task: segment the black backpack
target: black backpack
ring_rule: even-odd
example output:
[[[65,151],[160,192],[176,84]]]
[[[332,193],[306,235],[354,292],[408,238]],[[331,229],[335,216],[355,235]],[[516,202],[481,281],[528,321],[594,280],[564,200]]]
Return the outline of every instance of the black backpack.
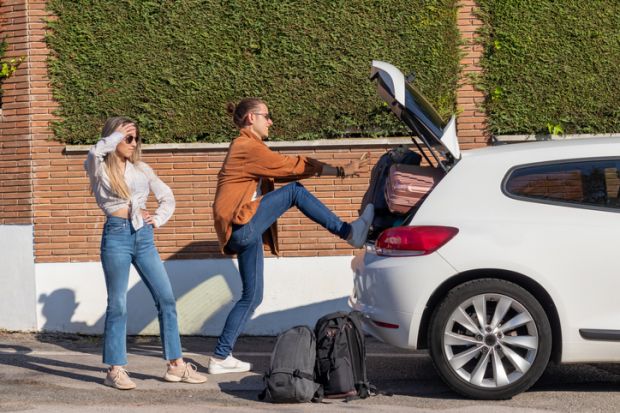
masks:
[[[317,339],[316,381],[323,386],[324,398],[344,398],[348,400],[358,398],[365,398],[372,394],[376,393],[376,389],[368,381],[366,371],[366,357],[364,336],[361,325],[361,313],[355,311],[350,313],[344,312],[331,313],[318,320],[315,329],[315,334]]]
[[[294,403],[311,401],[320,390],[320,385],[314,381],[314,372],[316,356],[316,342],[315,335],[308,326],[296,326],[285,331],[278,336],[271,358],[269,371],[264,376],[265,388],[259,396],[260,401],[266,398],[275,403]]]

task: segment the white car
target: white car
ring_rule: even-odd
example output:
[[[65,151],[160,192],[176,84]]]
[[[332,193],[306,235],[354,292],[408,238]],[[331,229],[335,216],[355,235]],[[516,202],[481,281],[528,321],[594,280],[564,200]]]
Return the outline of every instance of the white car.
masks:
[[[446,173],[418,207],[411,210],[400,227],[375,228],[376,239],[369,238],[364,253],[353,259],[354,288],[349,304],[364,314],[367,331],[381,340],[401,348],[428,349],[439,375],[453,390],[468,397],[482,399],[505,399],[526,390],[540,377],[550,360],[561,363],[620,362],[620,250],[615,241],[620,235],[620,139],[608,138],[533,142],[490,147],[460,152],[452,120],[445,123],[393,65],[374,61],[371,74],[381,95],[399,118],[410,126],[425,146],[427,156],[437,156],[430,161]],[[377,211],[378,218],[390,213]]]

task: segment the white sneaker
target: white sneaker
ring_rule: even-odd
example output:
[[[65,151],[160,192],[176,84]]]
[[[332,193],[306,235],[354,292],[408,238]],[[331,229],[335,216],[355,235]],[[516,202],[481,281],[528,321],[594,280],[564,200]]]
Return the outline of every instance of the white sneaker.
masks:
[[[226,359],[222,360],[217,359],[213,357],[210,357],[208,368],[208,373],[211,374],[236,373],[243,372],[247,372],[251,370],[251,364],[246,362],[241,361],[235,358],[230,354]]]
[[[368,204],[365,208],[363,212],[360,217],[351,223],[351,235],[347,242],[352,246],[356,248],[362,247],[366,241],[369,229],[373,221],[374,215],[374,204]]]

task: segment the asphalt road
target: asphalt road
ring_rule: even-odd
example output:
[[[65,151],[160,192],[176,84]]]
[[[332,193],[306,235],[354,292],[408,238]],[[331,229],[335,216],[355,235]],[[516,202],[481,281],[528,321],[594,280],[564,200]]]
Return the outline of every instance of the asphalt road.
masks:
[[[437,375],[427,354],[422,352],[405,352],[372,340],[367,343],[369,380],[381,390],[393,393],[347,403],[336,401],[318,404],[276,405],[258,401],[256,396],[262,388],[262,372],[267,369],[274,337],[242,337],[236,348],[236,357],[253,362],[254,368],[251,373],[209,376],[209,381],[204,385],[170,384],[161,380],[165,367],[161,358],[157,339],[139,337],[130,339],[128,369],[138,385],[137,389],[123,392],[103,386],[104,368],[100,360],[100,337],[46,334],[0,333],[0,411],[57,412],[168,412],[176,408],[222,412],[307,412],[424,412],[428,411],[449,412],[614,412],[620,410],[620,365],[603,364],[550,366],[539,382],[531,390],[506,401],[480,401],[463,399],[448,389]],[[213,338],[183,337],[185,356],[204,372],[214,343]]]

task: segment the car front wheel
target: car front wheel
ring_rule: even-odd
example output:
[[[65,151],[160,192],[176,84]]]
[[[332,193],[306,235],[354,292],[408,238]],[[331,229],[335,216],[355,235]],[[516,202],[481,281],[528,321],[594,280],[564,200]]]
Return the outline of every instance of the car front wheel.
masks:
[[[429,339],[430,354],[434,364],[441,377],[452,389],[465,396],[478,399],[506,399],[526,390],[537,381],[546,368],[551,353],[552,337],[549,321],[540,303],[527,291],[514,283],[498,279],[480,279],[467,282],[451,290],[443,301],[436,309],[431,320]]]

